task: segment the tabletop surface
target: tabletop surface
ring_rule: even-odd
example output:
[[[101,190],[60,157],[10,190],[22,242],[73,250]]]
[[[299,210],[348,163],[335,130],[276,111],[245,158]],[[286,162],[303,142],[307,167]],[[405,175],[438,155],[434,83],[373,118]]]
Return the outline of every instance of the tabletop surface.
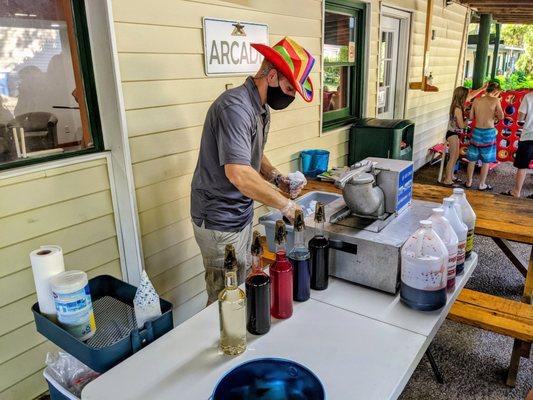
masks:
[[[511,240],[524,243],[533,244],[533,203],[530,199],[517,198],[472,190],[465,190],[467,198],[474,210],[477,218],[475,230],[477,234]],[[443,198],[452,195],[452,189],[442,186],[414,183],[413,188],[413,198],[441,203]],[[317,190],[341,193],[341,191],[332,184],[316,180],[309,180],[304,192]]]
[[[218,350],[219,328],[217,304],[213,304],[86,386],[82,393],[82,400],[119,399],[169,399],[208,400],[217,382],[227,371],[243,362],[260,357],[278,357],[291,359],[309,367],[322,381],[330,399],[395,399],[400,395],[458,294],[477,264],[477,254],[466,263],[464,275],[458,280],[455,292],[450,295],[446,307],[434,312],[420,312],[409,309],[399,301],[399,297],[332,278],[330,286],[326,291],[312,291],[311,299],[303,303],[295,303],[293,317],[283,321],[274,320],[270,332],[262,336],[248,335],[248,347],[245,353],[237,357],[221,355]]]

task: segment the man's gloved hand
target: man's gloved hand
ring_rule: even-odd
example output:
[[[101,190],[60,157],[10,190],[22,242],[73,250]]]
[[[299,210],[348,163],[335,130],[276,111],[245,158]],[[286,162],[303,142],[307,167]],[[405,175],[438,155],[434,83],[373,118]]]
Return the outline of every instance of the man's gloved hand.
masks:
[[[273,182],[280,190],[289,195],[291,199],[296,198],[307,183],[305,176],[301,172],[297,171],[298,172],[291,173],[287,176],[283,176],[282,174],[278,172],[273,181]]]
[[[301,206],[292,200],[288,199],[286,205],[282,208],[280,210],[283,216],[287,219],[288,219],[291,224],[294,222],[295,214],[296,210],[301,210]]]

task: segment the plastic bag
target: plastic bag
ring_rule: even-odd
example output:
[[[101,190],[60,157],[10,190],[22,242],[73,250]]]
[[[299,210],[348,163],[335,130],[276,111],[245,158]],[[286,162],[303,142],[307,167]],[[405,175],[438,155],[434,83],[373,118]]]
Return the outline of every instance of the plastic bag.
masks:
[[[290,194],[291,198],[295,197],[298,193],[307,183],[307,181],[305,177],[300,171],[295,171],[297,172],[289,173],[288,176],[290,188]]]
[[[143,327],[146,322],[157,318],[162,315],[159,297],[147,275],[146,271],[143,270],[140,282],[133,301],[136,320],[139,329]]]
[[[100,375],[100,374],[94,371],[71,355],[67,353],[59,351],[60,352],[48,352],[46,356],[45,362],[47,366],[47,370],[54,379],[75,396],[80,397],[82,389],[89,383]]]

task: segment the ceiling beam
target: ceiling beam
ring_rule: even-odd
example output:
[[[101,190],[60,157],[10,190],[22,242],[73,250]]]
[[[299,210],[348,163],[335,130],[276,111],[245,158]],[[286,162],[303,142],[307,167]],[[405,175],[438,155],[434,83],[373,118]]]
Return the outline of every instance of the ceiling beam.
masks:
[[[497,0],[460,0],[460,2],[464,4],[477,5],[494,5],[492,4],[501,5],[505,5],[509,6],[510,5],[510,1]],[[531,0],[512,0],[512,5],[529,5],[531,4]]]
[[[500,15],[513,17],[518,16],[532,16],[533,14],[533,9],[529,10],[517,9],[519,10],[512,10],[497,8],[499,9],[478,9],[479,14],[480,13],[487,13],[495,15]]]
[[[514,5],[511,7],[507,6],[509,5],[499,4],[501,5],[494,5],[490,6],[482,5],[470,5],[471,8],[478,10],[498,10],[510,12],[517,12],[518,10],[529,11],[533,11],[533,5],[531,6]]]
[[[517,18],[519,17],[513,18],[509,18],[501,17],[503,18],[494,17],[494,20],[498,22],[498,23],[515,24],[533,24],[533,20],[531,18],[521,19]]]

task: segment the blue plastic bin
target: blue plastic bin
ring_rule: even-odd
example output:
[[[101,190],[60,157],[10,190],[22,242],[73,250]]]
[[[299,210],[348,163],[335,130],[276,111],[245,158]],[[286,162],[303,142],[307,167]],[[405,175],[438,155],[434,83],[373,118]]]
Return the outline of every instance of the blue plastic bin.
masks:
[[[308,177],[315,177],[320,174],[328,170],[329,156],[329,151],[323,150],[313,149],[315,150],[305,150],[301,151],[300,155],[301,161],[301,169],[303,174]]]
[[[218,383],[210,400],[257,399],[269,399],[273,400],[290,399],[325,400],[326,396],[325,390],[319,378],[305,366],[290,360],[278,358],[261,358],[246,362],[234,368],[224,375]]]

